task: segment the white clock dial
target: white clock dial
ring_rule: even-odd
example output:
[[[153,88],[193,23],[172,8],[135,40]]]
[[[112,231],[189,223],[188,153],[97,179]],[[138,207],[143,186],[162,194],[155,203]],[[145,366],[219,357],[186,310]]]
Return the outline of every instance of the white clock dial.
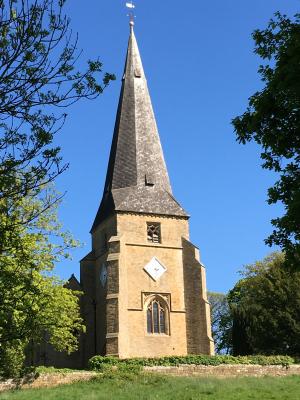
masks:
[[[106,286],[107,278],[107,267],[105,263],[103,263],[100,271],[100,281],[103,288]]]
[[[157,258],[155,256],[144,268],[144,269],[150,276],[153,280],[157,281],[167,270],[167,268],[161,264]]]

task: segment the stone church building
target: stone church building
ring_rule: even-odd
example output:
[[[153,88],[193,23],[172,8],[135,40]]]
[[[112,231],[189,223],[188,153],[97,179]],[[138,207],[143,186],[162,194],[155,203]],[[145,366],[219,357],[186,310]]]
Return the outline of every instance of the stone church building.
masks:
[[[79,351],[70,356],[54,352],[46,345],[42,350],[47,365],[78,367],[86,365],[89,358],[97,354],[117,356],[121,358],[138,357],[155,357],[168,355],[213,354],[214,346],[211,336],[210,309],[207,299],[205,269],[199,258],[198,248],[189,241],[189,216],[173,196],[141,59],[131,21],[127,55],[102,201],[91,229],[92,251],[81,260],[80,283],[73,275],[68,284],[70,288],[83,291],[81,307],[87,330],[80,340]]]

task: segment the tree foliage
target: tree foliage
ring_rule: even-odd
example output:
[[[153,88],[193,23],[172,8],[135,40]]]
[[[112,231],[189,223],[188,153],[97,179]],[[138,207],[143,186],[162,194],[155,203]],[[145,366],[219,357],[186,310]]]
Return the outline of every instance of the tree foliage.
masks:
[[[212,335],[214,340],[215,348],[216,353],[221,354],[230,354],[231,350],[231,341],[229,336],[225,334],[229,332],[228,325],[231,326],[231,319],[229,315],[229,309],[228,305],[227,296],[222,293],[212,292],[208,292],[208,299],[210,304],[211,316]]]
[[[57,203],[53,204],[52,199],[56,199],[56,194],[51,188],[46,190],[46,195],[51,205],[45,211],[44,202],[35,197],[27,196],[17,202],[8,214],[0,213],[0,228],[4,225],[14,225],[14,229],[8,229],[7,234],[2,242],[2,253],[0,260],[0,372],[9,374],[13,371],[20,371],[26,348],[31,341],[38,343],[43,339],[46,331],[49,337],[49,341],[57,350],[71,352],[77,349],[77,337],[75,333],[83,332],[82,320],[79,315],[78,293],[63,287],[63,282],[53,275],[52,271],[56,262],[69,257],[69,250],[77,245],[68,232],[62,232],[56,213]],[[2,198],[0,205],[11,201]],[[5,209],[11,209],[6,203]],[[35,218],[31,220],[33,214]]]
[[[228,300],[232,324],[231,330],[233,355],[260,354],[270,355],[277,354],[300,355],[300,345],[299,341],[300,333],[300,272],[287,270],[284,261],[284,255],[280,253],[274,253],[262,260],[246,267],[242,273],[243,277],[228,294]]]
[[[79,315],[78,295],[63,287],[63,282],[52,274],[55,263],[68,256],[68,250],[77,245],[69,234],[63,232],[55,214],[60,198],[48,185],[68,167],[61,160],[59,147],[54,145],[54,137],[61,129],[67,116],[66,108],[80,99],[95,99],[114,78],[112,74],[102,72],[102,65],[99,59],[88,61],[85,71],[78,70],[76,66],[81,53],[78,49],[78,37],[72,33],[69,19],[64,12],[65,0],[0,0],[0,374],[14,375],[20,372],[26,349],[30,341],[39,342],[46,332],[52,345],[58,350],[73,351],[77,345],[76,333],[83,331],[82,321]]]
[[[300,14],[295,15],[294,20],[277,12],[265,30],[256,30],[253,34],[255,45],[255,52],[265,61],[265,65],[260,65],[259,72],[265,87],[260,91],[255,93],[249,100],[249,105],[245,113],[233,120],[238,142],[244,144],[253,140],[262,146],[262,167],[277,172],[280,176],[279,180],[268,190],[268,201],[270,205],[281,201],[284,206],[285,212],[283,216],[272,220],[274,229],[271,235],[265,240],[268,245],[279,245],[285,252],[290,265],[299,266],[300,254]]]
[[[63,125],[66,115],[64,109],[81,98],[93,99],[98,96],[115,76],[102,72],[102,63],[98,60],[90,60],[84,73],[76,69],[76,64],[81,53],[78,49],[78,38],[72,34],[69,18],[64,14],[64,5],[66,0],[0,0],[0,198],[19,196],[26,196],[28,192],[41,187],[66,169],[67,165],[62,163],[59,148],[53,145],[53,139]],[[18,174],[18,180],[14,179]]]

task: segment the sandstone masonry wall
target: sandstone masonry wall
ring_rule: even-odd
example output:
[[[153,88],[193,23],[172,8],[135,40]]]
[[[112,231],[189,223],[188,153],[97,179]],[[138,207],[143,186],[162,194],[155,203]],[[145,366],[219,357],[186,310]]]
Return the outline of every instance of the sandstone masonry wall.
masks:
[[[193,365],[181,365],[177,367],[171,366],[166,366],[144,367],[145,372],[158,373],[176,376],[188,376],[217,377],[222,378],[250,376],[256,377],[271,376],[277,376],[300,375],[300,365],[292,365],[288,366],[274,365],[267,366],[238,364],[234,365],[223,365],[215,366]]]

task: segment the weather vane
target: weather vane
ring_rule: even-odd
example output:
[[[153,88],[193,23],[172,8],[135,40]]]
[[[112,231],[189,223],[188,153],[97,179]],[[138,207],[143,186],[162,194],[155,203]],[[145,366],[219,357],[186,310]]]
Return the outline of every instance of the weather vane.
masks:
[[[135,3],[134,5],[133,0],[129,1],[131,2],[126,2],[126,7],[130,9],[131,10],[128,15],[130,19],[130,24],[131,26],[134,25],[134,19],[135,17],[133,9],[135,8]]]

